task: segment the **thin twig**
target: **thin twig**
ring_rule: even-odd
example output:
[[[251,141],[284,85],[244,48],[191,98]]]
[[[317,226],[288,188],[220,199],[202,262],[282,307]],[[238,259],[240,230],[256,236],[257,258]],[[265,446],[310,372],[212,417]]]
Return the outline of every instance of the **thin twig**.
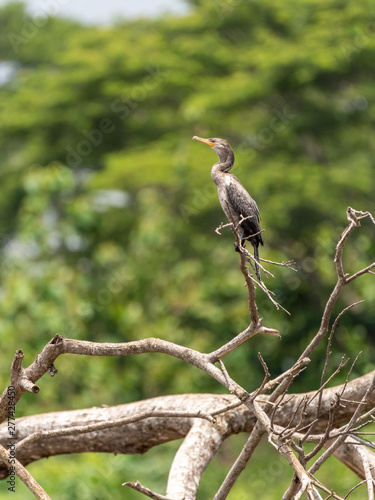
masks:
[[[348,284],[357,278],[367,273],[371,274],[375,274],[374,273],[370,271],[374,268],[375,268],[375,262],[365,268],[346,278],[346,283]]]
[[[344,500],[346,500],[353,491],[365,483],[366,483],[366,479],[364,480],[363,480],[350,489],[346,495],[345,494]]]
[[[137,491],[154,500],[172,500],[165,496],[156,493],[144,486],[138,481],[134,482],[128,482],[122,483],[123,486],[127,486]]]
[[[273,265],[283,267],[285,267],[294,271],[297,272],[297,270],[292,267],[295,263],[295,261],[294,260],[290,260],[281,262],[278,262],[262,258],[259,258],[260,261]],[[223,229],[229,227],[233,227],[232,221],[228,223],[222,223],[214,230],[217,234],[221,235],[221,229]],[[265,231],[264,229],[248,237],[249,238],[261,233]],[[247,217],[242,219],[241,220],[239,224],[237,224],[237,228],[242,221],[247,219]]]
[[[291,376],[294,378],[298,376],[305,367],[312,361],[308,358],[303,358],[297,362],[290,368],[275,378],[266,383],[265,392],[272,389],[279,384],[286,378]]]
[[[260,386],[253,394],[253,398],[255,398],[260,394],[262,393],[266,384],[270,377],[270,373],[266,363],[265,362],[259,351],[258,353],[258,358],[260,362],[261,363],[265,373],[264,378]]]
[[[244,404],[240,401],[238,401],[236,402],[219,409],[214,411],[209,414],[213,417],[214,417],[217,415],[225,413],[233,409],[235,409],[243,405]]]
[[[278,262],[262,258],[259,258],[260,261],[273,265],[284,267],[285,267],[292,270],[296,272],[298,272],[296,268],[295,270],[292,266],[295,264],[295,261],[293,260]]]

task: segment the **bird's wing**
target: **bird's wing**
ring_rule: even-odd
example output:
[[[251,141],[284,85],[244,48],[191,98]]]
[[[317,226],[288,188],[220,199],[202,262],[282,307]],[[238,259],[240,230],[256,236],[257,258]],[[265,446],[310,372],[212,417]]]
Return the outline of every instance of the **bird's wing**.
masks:
[[[240,181],[232,174],[230,181],[226,183],[227,196],[233,206],[233,208],[236,212],[244,217],[255,215],[258,223],[260,219],[260,215],[258,207],[256,203],[250,195],[246,190]]]
[[[231,201],[232,209],[240,221],[241,217],[250,217],[241,224],[244,229],[248,228],[250,233],[256,233],[260,231],[260,215],[258,207],[256,203],[238,179],[232,174],[229,182],[226,182],[227,197]],[[263,244],[263,239],[261,234],[259,234],[259,241]]]

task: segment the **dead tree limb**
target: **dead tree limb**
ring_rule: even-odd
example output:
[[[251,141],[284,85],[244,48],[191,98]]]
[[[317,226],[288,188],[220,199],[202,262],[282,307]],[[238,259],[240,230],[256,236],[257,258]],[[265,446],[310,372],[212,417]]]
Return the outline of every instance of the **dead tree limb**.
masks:
[[[169,498],[191,500],[195,498],[202,474],[224,439],[233,433],[250,432],[249,439],[215,496],[215,500],[225,499],[239,475],[248,462],[262,435],[266,432],[269,441],[288,462],[294,472],[294,479],[282,499],[299,499],[304,492],[308,500],[320,498],[319,488],[337,500],[342,498],[315,479],[314,474],[324,462],[346,446],[366,446],[356,434],[373,415],[375,404],[375,371],[350,382],[331,388],[325,388],[332,376],[325,380],[330,352],[330,340],[328,345],[321,386],[318,390],[304,394],[287,394],[291,383],[308,364],[309,358],[328,332],[334,307],[344,286],[375,268],[375,262],[351,275],[344,273],[343,260],[344,246],[350,234],[364,218],[375,219],[368,213],[347,208],[348,224],[338,242],[334,261],[337,275],[337,282],[327,301],[318,331],[291,369],[271,380],[267,366],[261,357],[266,376],[262,384],[250,392],[231,378],[221,359],[253,336],[261,333],[279,337],[279,331],[262,325],[255,298],[256,286],[263,290],[277,308],[285,309],[276,302],[263,282],[254,279],[247,266],[254,258],[237,242],[240,252],[240,265],[248,290],[250,325],[233,339],[219,349],[207,354],[170,342],[154,338],[124,343],[99,343],[69,339],[56,334],[28,368],[22,368],[23,351],[17,351],[11,367],[11,385],[14,389],[15,404],[25,392],[38,393],[37,380],[47,372],[53,377],[57,372],[54,363],[59,356],[66,354],[93,356],[126,356],[147,353],[158,353],[175,357],[203,371],[229,391],[233,395],[193,395],[173,396],[109,408],[102,408],[33,416],[17,420],[16,473],[26,478],[31,491],[38,488],[25,473],[24,465],[47,456],[86,451],[105,451],[113,453],[143,453],[152,447],[167,441],[184,437],[184,441],[177,452],[170,471],[166,497],[153,492],[139,483],[123,483],[151,498],[165,500]],[[367,486],[369,500],[373,500],[372,455],[361,448],[356,455],[361,467],[352,464],[352,468],[360,469]],[[305,454],[303,447],[305,440],[317,443],[315,451],[329,443],[325,452],[307,469],[307,463],[316,453]],[[9,396],[7,388],[0,397],[0,420],[5,420],[9,408]],[[9,452],[0,447],[0,478],[5,478],[9,472],[7,464]],[[3,424],[0,428],[0,444],[8,437]],[[39,491],[37,498],[48,498],[43,491]],[[330,330],[333,335],[340,313]],[[233,224],[232,229],[238,241],[239,236]],[[333,374],[344,367],[343,361]]]

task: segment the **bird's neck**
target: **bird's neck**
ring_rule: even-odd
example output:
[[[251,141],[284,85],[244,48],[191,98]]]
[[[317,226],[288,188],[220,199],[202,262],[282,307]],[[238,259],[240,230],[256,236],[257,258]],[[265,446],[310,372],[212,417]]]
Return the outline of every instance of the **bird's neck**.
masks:
[[[219,162],[214,164],[211,170],[211,174],[212,178],[216,184],[220,183],[220,179],[231,169],[234,163],[234,155],[233,151],[227,151],[224,156],[223,154],[219,155]]]

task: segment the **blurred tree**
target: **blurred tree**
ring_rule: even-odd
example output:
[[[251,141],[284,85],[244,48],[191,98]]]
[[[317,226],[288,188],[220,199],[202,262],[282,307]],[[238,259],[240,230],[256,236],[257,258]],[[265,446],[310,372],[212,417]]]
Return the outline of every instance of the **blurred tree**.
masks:
[[[228,265],[226,277],[237,272],[231,246],[206,235],[222,220],[209,170],[216,157],[189,141],[193,134],[222,136],[231,140],[237,156],[236,173],[258,201],[262,213],[266,244],[264,251],[270,258],[295,258],[298,264],[299,275],[280,273],[273,285],[294,317],[293,325],[279,313],[276,318],[284,333],[284,341],[275,354],[271,348],[276,370],[291,356],[301,334],[310,336],[316,328],[321,307],[332,285],[333,271],[329,262],[346,205],[373,210],[374,201],[373,159],[374,155],[371,72],[375,43],[371,3],[364,0],[354,6],[342,1],[323,3],[307,0],[299,3],[267,1],[260,4],[200,1],[187,17],[132,21],[108,28],[84,27],[66,20],[47,18],[38,26],[19,4],[5,6],[0,12],[0,22],[3,26],[2,59],[18,63],[18,70],[0,90],[0,153],[4,181],[0,217],[4,245],[19,225],[20,208],[25,192],[20,185],[20,174],[35,163],[64,162],[81,178],[84,172],[86,190],[121,189],[129,199],[126,207],[104,211],[85,237],[91,239],[97,254],[101,244],[119,245],[118,262],[128,259],[143,224],[137,225],[145,210],[150,209],[153,230],[147,248],[161,239],[158,268],[183,261],[199,269],[204,262],[207,283],[215,282],[215,254]],[[353,246],[351,261],[366,260],[374,251],[373,232]],[[360,325],[371,339],[374,317],[367,312]],[[220,300],[237,303],[238,292],[229,287]],[[98,323],[96,317],[94,328],[119,329],[118,321]],[[135,281],[140,289],[150,272],[147,265]],[[27,24],[37,26],[28,39],[24,33]],[[164,206],[157,222],[154,218],[161,199]],[[26,37],[26,42],[15,45],[13,35]],[[138,293],[135,301],[138,309],[146,298]],[[236,331],[233,321],[222,327],[224,331]],[[214,314],[198,325],[208,329]],[[370,286],[366,286],[366,297],[374,299]],[[348,321],[355,323],[358,318],[353,310]],[[343,334],[340,345],[345,350],[347,339]],[[89,249],[80,253],[90,261]],[[103,287],[107,276],[101,272]],[[194,303],[203,301],[197,294]],[[194,314],[192,304],[188,316]]]

